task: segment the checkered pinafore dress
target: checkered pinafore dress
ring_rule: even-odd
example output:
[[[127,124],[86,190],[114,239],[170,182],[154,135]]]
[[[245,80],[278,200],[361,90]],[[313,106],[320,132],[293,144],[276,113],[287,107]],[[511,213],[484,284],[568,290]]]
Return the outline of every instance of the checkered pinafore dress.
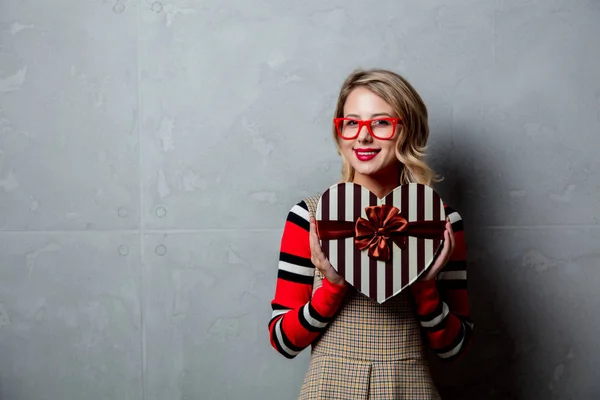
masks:
[[[358,292],[350,286],[337,314],[329,324],[326,330],[312,345],[310,365],[300,392],[299,400],[380,400],[413,399],[424,400],[440,398],[432,379],[425,356],[420,327],[414,313],[409,295],[404,292],[380,305]],[[307,204],[312,215],[314,215],[319,197],[315,196],[304,200]],[[322,284],[323,276],[317,269],[314,284],[314,290]]]

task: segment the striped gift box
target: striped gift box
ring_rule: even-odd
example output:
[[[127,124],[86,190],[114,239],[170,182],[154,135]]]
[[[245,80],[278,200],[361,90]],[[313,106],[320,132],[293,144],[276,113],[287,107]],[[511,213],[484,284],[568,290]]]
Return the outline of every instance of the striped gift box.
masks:
[[[442,246],[446,217],[443,202],[435,191],[430,187],[416,183],[401,185],[381,200],[365,188],[352,182],[333,185],[322,194],[317,206],[316,215],[317,230],[323,250],[332,265],[345,280],[359,291],[377,302],[382,303],[398,294],[416,280],[431,266]],[[400,235],[401,243],[387,239],[386,258],[375,257],[368,248],[360,249],[355,240],[359,234],[355,229],[356,221],[360,219],[374,221],[372,211],[384,209],[398,214],[412,227],[420,225],[434,226],[436,234],[429,234],[427,238],[406,230]],[[326,230],[331,231],[332,223],[354,229],[354,234],[349,237],[332,239]],[[380,231],[372,236],[387,236]]]

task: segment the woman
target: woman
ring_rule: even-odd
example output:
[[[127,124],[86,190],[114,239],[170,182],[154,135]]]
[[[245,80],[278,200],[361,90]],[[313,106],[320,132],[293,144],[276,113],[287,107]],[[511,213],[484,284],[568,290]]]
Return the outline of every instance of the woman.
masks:
[[[312,344],[311,362],[300,392],[300,399],[438,399],[439,395],[432,381],[424,353],[426,345],[443,360],[454,360],[462,355],[469,344],[472,325],[469,320],[464,237],[461,216],[445,204],[447,218],[443,249],[432,267],[405,291],[380,305],[358,292],[344,281],[327,260],[319,244],[313,215],[319,196],[302,200],[288,214],[281,243],[279,267],[275,295],[271,303],[273,312],[269,325],[271,345],[284,356],[291,359]],[[418,93],[404,78],[390,71],[375,69],[353,72],[342,85],[334,117],[333,136],[343,163],[343,181],[361,185],[381,198],[400,185],[413,182],[429,185],[434,181],[434,174],[423,159],[429,132],[426,107]]]

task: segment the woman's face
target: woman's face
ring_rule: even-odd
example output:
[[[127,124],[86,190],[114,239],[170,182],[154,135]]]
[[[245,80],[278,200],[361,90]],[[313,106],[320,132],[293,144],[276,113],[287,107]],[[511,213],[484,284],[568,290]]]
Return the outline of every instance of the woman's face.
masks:
[[[395,148],[401,126],[399,121],[391,140],[380,140],[371,136],[366,126],[362,127],[356,139],[346,140],[338,137],[338,141],[342,155],[355,170],[355,175],[364,175],[372,177],[383,174],[397,173],[399,162],[395,154]],[[386,118],[393,118],[397,117],[390,105],[380,97],[365,88],[360,87],[353,90],[349,95],[344,106],[343,117],[348,118],[354,118],[364,120],[375,119],[379,117]]]

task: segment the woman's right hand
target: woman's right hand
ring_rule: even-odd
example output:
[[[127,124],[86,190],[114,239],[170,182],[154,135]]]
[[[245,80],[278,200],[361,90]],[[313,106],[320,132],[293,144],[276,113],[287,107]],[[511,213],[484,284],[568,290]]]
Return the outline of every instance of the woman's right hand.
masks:
[[[344,279],[333,267],[322,250],[316,231],[316,223],[314,217],[310,215],[310,238],[311,260],[317,269],[324,275],[327,280],[333,284],[340,285],[345,283]]]

